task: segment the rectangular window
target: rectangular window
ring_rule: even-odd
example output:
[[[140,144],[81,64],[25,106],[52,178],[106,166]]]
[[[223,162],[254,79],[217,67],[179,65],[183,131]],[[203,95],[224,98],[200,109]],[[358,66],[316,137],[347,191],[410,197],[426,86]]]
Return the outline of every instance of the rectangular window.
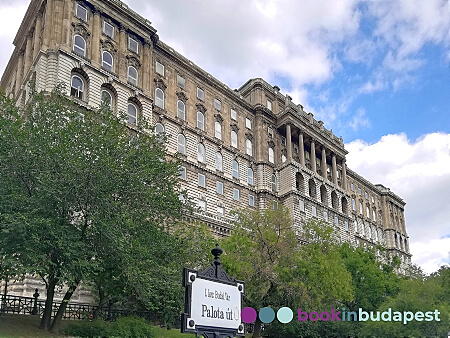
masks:
[[[274,210],[278,210],[278,202],[276,201],[272,201],[272,209]]]
[[[365,198],[368,199],[368,194],[369,193],[365,192]]]
[[[183,88],[181,89],[185,89],[185,78],[184,78],[179,75],[177,75],[177,83],[178,87]]]
[[[204,100],[204,91],[200,88],[197,87],[197,98],[201,100]]]
[[[345,230],[348,231],[349,229],[349,225],[348,221],[345,221],[344,224]]]
[[[218,181],[216,183],[216,192],[219,194],[223,194],[223,183]]]
[[[164,76],[165,72],[165,68],[164,65],[157,61],[156,62],[156,73],[160,74],[160,75]]]
[[[114,38],[114,26],[113,26],[109,23],[105,21],[103,23],[103,33],[108,36],[112,38]]]
[[[202,200],[199,200],[197,206],[198,204],[198,208],[200,209],[200,211],[206,212],[206,201]]]
[[[337,216],[335,216],[334,221],[336,227],[340,226],[339,225],[339,220]]]
[[[356,211],[356,203],[355,199],[352,199],[352,210],[355,211]]]
[[[77,4],[76,7],[76,16],[86,22],[87,22],[87,9],[79,4]]]
[[[271,101],[267,99],[267,108],[272,111],[272,102]]]
[[[361,195],[361,188],[358,188],[358,194]]]
[[[232,120],[237,120],[237,114],[235,110],[234,109],[230,109],[230,115]]]
[[[138,42],[134,39],[130,37],[128,37],[128,46],[129,50],[134,51],[132,52],[138,53],[138,46],[139,48]]]
[[[370,210],[368,206],[366,206],[366,217],[369,218],[370,218]]]
[[[299,210],[303,212],[305,211],[305,205],[303,200],[299,200]]]
[[[324,220],[327,221],[328,221],[328,215],[326,211],[324,211],[323,216]]]
[[[316,211],[316,207],[313,205],[311,210],[312,216],[316,217],[317,215]]]
[[[273,129],[270,127],[268,127],[268,133],[269,137],[273,138]]]
[[[351,191],[354,191],[354,185],[355,184],[351,183]]]
[[[360,214],[363,215],[363,206],[361,202],[360,202],[359,206],[360,210]]]
[[[198,185],[202,187],[206,187],[206,184],[205,175],[199,173],[198,176]]]
[[[373,204],[374,202],[374,196],[371,196],[371,200]]]
[[[179,177],[184,180],[186,180],[186,168],[184,166],[180,166],[179,169]]]
[[[254,198],[254,197],[253,195],[249,195],[249,206],[254,207],[254,201],[255,203]]]
[[[221,110],[221,101],[218,99],[214,99],[214,108],[219,111]]]
[[[373,213],[373,221],[376,221],[376,213],[374,209],[372,213]]]
[[[246,123],[245,121],[246,128],[251,129],[252,129],[252,124],[250,119],[248,118],[246,118]]]
[[[238,201],[239,199],[239,190],[235,188],[233,190],[233,199]]]
[[[222,217],[224,216],[224,207],[218,206],[217,207],[217,216]]]

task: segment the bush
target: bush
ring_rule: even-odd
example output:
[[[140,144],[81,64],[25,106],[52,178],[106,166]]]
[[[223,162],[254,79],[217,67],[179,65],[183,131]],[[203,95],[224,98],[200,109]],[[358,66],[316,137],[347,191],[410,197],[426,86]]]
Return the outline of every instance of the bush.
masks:
[[[119,317],[112,325],[112,331],[114,336],[120,337],[147,338],[151,338],[155,337],[154,333],[151,326],[143,318],[135,317]]]
[[[98,338],[111,337],[113,336],[112,325],[102,320],[98,319],[98,320],[91,322],[82,322],[72,323],[68,325],[68,327],[64,330],[66,335],[71,336],[85,338]]]

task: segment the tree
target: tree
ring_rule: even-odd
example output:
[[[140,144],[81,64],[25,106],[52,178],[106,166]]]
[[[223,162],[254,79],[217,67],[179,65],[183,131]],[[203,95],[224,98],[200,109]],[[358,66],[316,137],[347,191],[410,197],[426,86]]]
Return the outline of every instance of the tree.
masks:
[[[48,96],[34,92],[25,109],[19,111],[13,102],[4,95],[0,95],[0,221],[0,256],[14,257],[17,266],[22,266],[28,274],[41,275],[47,286],[47,300],[40,328],[49,329],[55,287],[63,284],[69,287],[52,325],[52,331],[58,331],[58,324],[67,303],[80,281],[93,279],[103,273],[108,266],[117,266],[124,270],[119,277],[136,292],[146,297],[150,291],[140,289],[140,282],[153,272],[163,272],[177,252],[170,229],[183,213],[184,208],[178,198],[178,162],[168,160],[160,140],[148,133],[149,126],[143,118],[130,130],[124,122],[124,116],[115,116],[106,107],[90,110],[77,106],[61,94],[58,88]]]

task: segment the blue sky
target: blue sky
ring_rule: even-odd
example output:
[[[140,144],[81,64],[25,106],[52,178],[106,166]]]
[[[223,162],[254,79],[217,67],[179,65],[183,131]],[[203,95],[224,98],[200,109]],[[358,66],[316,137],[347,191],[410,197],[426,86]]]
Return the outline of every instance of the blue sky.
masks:
[[[201,0],[180,1],[176,0],[125,0],[126,4],[149,20],[158,31],[160,39],[232,88],[238,88],[250,78],[261,77],[293,97],[293,102],[302,104],[338,136],[342,136],[349,154],[347,160],[349,167],[373,182],[388,186],[406,201],[406,223],[410,239],[414,262],[421,265],[427,272],[435,271],[440,265],[450,263],[450,159],[450,2],[443,0],[397,0],[391,1],[327,0],[217,0],[213,1]],[[0,55],[1,74],[12,51],[12,41],[29,1],[19,0],[0,0],[0,43],[4,52]]]

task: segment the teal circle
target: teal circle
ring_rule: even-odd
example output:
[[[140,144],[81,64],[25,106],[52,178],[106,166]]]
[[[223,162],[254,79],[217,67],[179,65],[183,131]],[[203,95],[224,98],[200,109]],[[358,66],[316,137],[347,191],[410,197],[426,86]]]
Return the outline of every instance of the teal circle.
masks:
[[[286,307],[281,307],[277,312],[277,317],[279,321],[280,322],[284,324],[291,322],[293,318],[293,312],[290,308]]]
[[[275,316],[275,313],[273,309],[269,307],[265,307],[259,310],[259,317],[262,323],[270,323],[274,320]]]

